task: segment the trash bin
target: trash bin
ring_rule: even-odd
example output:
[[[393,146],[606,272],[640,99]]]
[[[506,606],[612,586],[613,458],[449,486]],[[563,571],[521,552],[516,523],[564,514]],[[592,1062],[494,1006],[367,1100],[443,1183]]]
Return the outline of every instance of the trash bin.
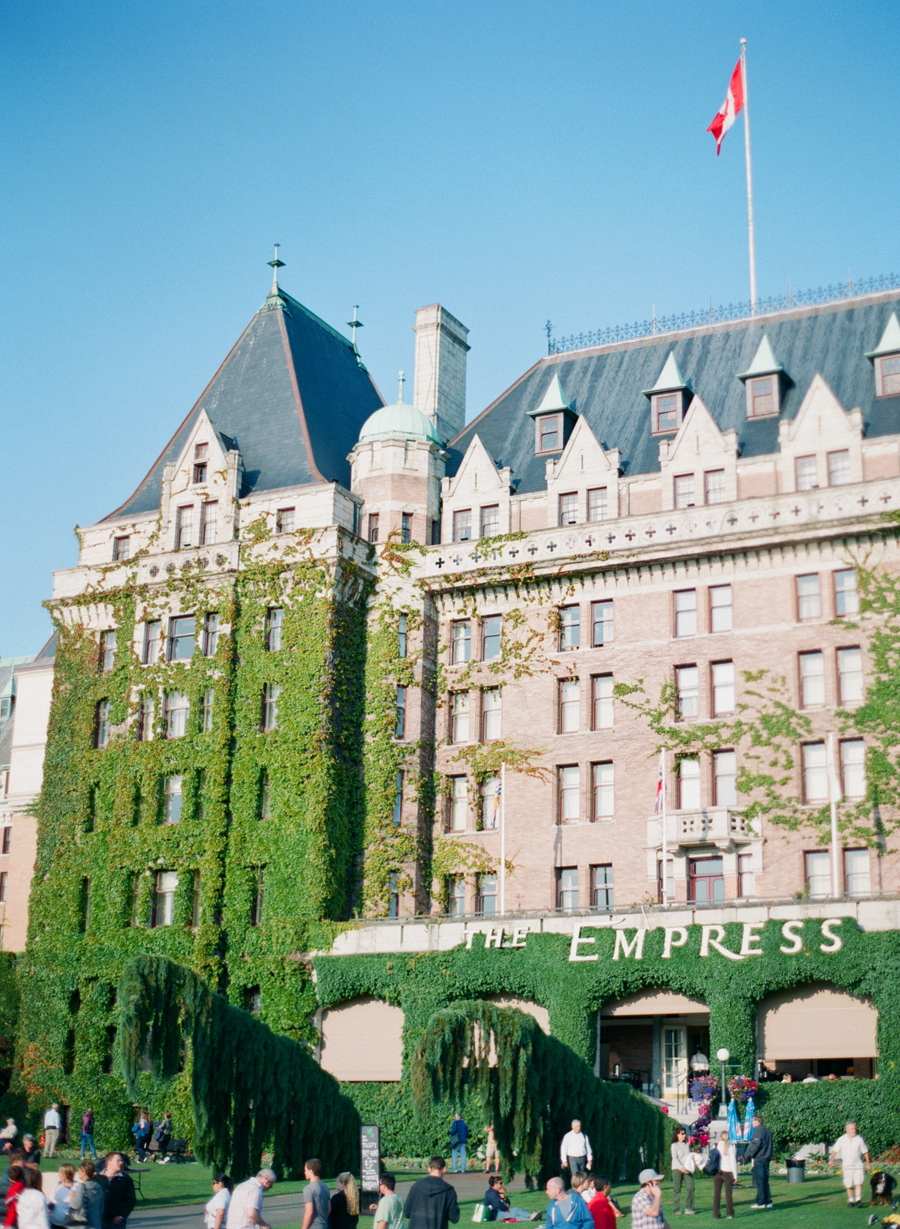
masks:
[[[789,1183],[801,1183],[805,1181],[805,1160],[788,1159],[787,1164],[787,1179]]]

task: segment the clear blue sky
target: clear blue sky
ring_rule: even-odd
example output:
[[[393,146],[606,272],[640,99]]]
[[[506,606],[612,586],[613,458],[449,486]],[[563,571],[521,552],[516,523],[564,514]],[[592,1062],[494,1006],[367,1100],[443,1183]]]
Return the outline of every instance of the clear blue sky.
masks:
[[[708,3],[458,0],[438,4],[393,0],[348,4],[276,1],[35,2],[4,5],[0,26],[3,210],[0,321],[2,424],[0,656],[35,652],[50,629],[40,604],[51,592],[51,571],[76,562],[75,524],[93,524],[129,495],[266,295],[272,242],[281,242],[283,287],[338,328],[360,307],[362,355],[386,398],[395,399],[397,369],[412,370],[414,310],[438,300],[470,328],[468,415],[482,410],[545,351],[545,320],[563,334],[693,308],[748,297],[742,122],[734,126],[718,159],[707,127],[724,97],[742,36],[747,38],[760,294],[892,271],[900,269],[897,9],[895,0]]]

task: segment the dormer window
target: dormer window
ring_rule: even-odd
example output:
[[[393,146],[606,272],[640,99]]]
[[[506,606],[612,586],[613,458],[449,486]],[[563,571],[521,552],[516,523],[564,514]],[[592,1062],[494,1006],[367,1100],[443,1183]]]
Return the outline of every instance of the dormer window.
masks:
[[[651,388],[643,390],[643,394],[651,400],[651,434],[660,434],[678,430],[683,419],[687,399],[685,395],[690,393],[690,387],[680,372],[674,353],[670,352],[656,382]]]
[[[883,396],[889,396],[900,395],[900,355],[884,357],[876,360],[876,380],[880,376],[880,389],[876,395]]]
[[[659,395],[653,398],[654,418],[654,432],[662,432],[676,430],[679,424],[681,396],[677,393],[668,393]]]
[[[777,381],[776,377],[772,375],[750,379],[747,383],[747,417],[753,417],[769,416],[778,413]]]
[[[876,349],[867,353],[866,357],[873,361],[875,377],[875,391],[877,397],[900,396],[900,320],[894,311],[888,320],[880,341]]]
[[[776,361],[767,335],[763,335],[751,364],[747,371],[738,374],[737,378],[744,382],[746,401],[746,415],[748,419],[774,416],[780,413],[780,403],[783,382],[786,378],[783,366]]]
[[[562,430],[561,415],[557,414],[543,417],[537,420],[536,425],[537,436],[536,443],[536,452],[541,453],[556,451],[561,448]]]
[[[195,446],[194,455],[193,478],[193,484],[204,484],[207,480],[208,454],[208,443],[199,443]]]
[[[526,413],[535,420],[535,455],[546,454],[562,450],[566,444],[568,436],[577,417],[576,411],[569,405],[562,388],[558,375],[554,373],[538,407]]]

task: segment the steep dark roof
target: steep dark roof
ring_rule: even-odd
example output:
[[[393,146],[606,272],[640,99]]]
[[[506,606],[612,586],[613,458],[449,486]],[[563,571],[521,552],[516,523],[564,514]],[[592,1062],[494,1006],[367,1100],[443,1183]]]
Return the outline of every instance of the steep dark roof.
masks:
[[[384,404],[348,340],[282,291],[268,297],[132,497],[105,520],[158,509],[163,465],[178,458],[200,411],[205,410],[227,449],[231,443],[240,450],[244,471],[241,495],[291,486],[334,481],[349,487],[350,469],[347,458],[367,417]]]
[[[659,472],[659,437],[651,436],[650,402],[641,390],[653,387],[671,350],[691,390],[701,398],[721,430],[736,429],[741,456],[754,456],[778,451],[778,418],[746,420],[744,385],[735,376],[748,370],[764,334],[768,336],[776,361],[784,366],[788,381],[783,394],[781,418],[793,420],[815,374],[822,374],[845,410],[862,409],[866,437],[900,433],[900,397],[876,399],[872,362],[865,355],[877,346],[892,312],[897,311],[900,291],[834,305],[821,306],[550,357],[540,361],[448,443],[448,474],[454,474],[476,431],[496,464],[511,467],[517,493],[545,489],[545,456],[534,456],[534,423],[526,414],[538,406],[553,376],[558,375],[567,400],[586,419],[603,447],[621,450],[621,465],[626,475]]]

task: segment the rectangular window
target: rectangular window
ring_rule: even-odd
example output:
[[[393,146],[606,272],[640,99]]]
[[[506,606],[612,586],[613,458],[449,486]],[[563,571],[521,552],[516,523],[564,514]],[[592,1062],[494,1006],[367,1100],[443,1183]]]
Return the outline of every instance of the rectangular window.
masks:
[[[276,532],[280,534],[293,532],[295,525],[295,508],[289,507],[276,510]]]
[[[689,900],[694,903],[716,903],[724,901],[724,858],[718,857],[689,859]]]
[[[195,617],[192,615],[172,617],[169,622],[169,633],[167,647],[167,661],[190,659],[194,653],[196,625]]]
[[[192,929],[196,930],[199,928],[201,920],[201,878],[199,869],[193,872],[192,895],[192,910],[191,923]]]
[[[674,476],[674,508],[679,509],[687,508],[695,506],[695,482],[693,474]]]
[[[448,829],[452,832],[465,831],[467,827],[468,811],[468,784],[466,776],[454,776],[449,779],[450,792],[449,799]]]
[[[406,712],[406,687],[399,684],[396,688],[396,722],[394,735],[396,739],[405,739]]]
[[[284,608],[269,608],[267,615],[266,636],[266,648],[268,652],[279,651],[282,647],[282,638],[284,615]]]
[[[592,603],[592,647],[600,647],[612,643],[614,632],[614,620],[613,601],[608,599]]]
[[[846,799],[858,800],[865,797],[866,792],[865,769],[865,747],[863,739],[848,739],[840,741],[841,772],[843,795]]]
[[[560,608],[558,612],[559,618],[559,650],[564,652],[580,648],[580,608],[577,604]]]
[[[432,519],[431,521],[430,544],[435,545],[440,544],[441,540],[441,525],[439,519]]]
[[[801,707],[806,708],[810,707],[821,706],[825,704],[825,687],[824,654],[819,651],[799,653]]]
[[[219,616],[217,612],[210,612],[206,614],[204,621],[203,640],[202,650],[205,657],[212,657],[216,654],[219,623]]]
[[[177,509],[176,516],[176,549],[189,548],[193,543],[193,506],[185,506]]]
[[[690,590],[676,591],[674,595],[674,622],[675,638],[689,637],[697,635],[697,598],[695,588]]]
[[[879,396],[891,396],[900,394],[900,357],[887,356],[876,360],[881,378],[881,384]]]
[[[261,774],[259,784],[258,817],[261,821],[266,821],[270,819],[272,814],[271,805],[271,794],[270,779],[268,771],[263,770]]]
[[[748,417],[758,417],[773,414],[777,409],[775,398],[775,376],[766,376],[749,380]]]
[[[701,806],[700,789],[700,766],[699,759],[693,758],[682,758],[678,763],[678,799],[679,809],[686,810],[699,810]]]
[[[735,712],[735,679],[733,661],[712,663],[711,670],[712,698],[713,716],[719,716]]]
[[[401,515],[401,542],[404,544],[410,544],[412,533],[412,514],[403,512]]]
[[[829,486],[845,485],[851,483],[850,460],[849,450],[841,450],[827,453]]]
[[[208,733],[212,731],[213,723],[214,689],[208,688],[201,694],[201,733]]]
[[[481,537],[484,538],[498,535],[500,524],[500,512],[499,505],[486,506],[481,508]]]
[[[159,660],[161,640],[161,621],[150,621],[145,624],[145,630],[142,660],[144,664],[154,664]]]
[[[451,664],[461,664],[469,662],[471,655],[471,624],[469,620],[454,622],[451,626]]]
[[[862,656],[860,647],[838,648],[837,655],[839,700],[841,704],[860,703],[863,698],[863,687]]]
[[[796,583],[798,618],[800,621],[817,619],[821,617],[821,603],[819,579],[818,574],[809,574],[796,577]]]
[[[497,688],[491,688],[483,691],[482,696],[482,741],[486,742],[501,739],[501,720],[502,716],[501,699],[501,690]]]
[[[565,526],[576,525],[578,522],[578,493],[567,493],[559,495],[559,526]]]
[[[753,866],[753,854],[749,851],[738,853],[738,896],[742,898],[752,897],[755,893],[755,876]]]
[[[579,908],[579,884],[578,880],[579,874],[577,867],[564,867],[556,869],[557,901],[557,908],[562,911],[573,911]]]
[[[217,539],[217,523],[218,501],[206,501],[201,506],[201,520],[200,545],[210,545],[215,543]]]
[[[699,671],[696,665],[677,666],[675,673],[676,683],[678,719],[685,720],[695,718],[699,715]]]
[[[160,871],[156,873],[151,922],[152,927],[168,926],[173,924],[174,914],[175,893],[179,882],[177,873],[170,871]]]
[[[257,868],[255,883],[252,885],[251,894],[250,925],[255,927],[262,924],[264,903],[264,883],[265,867]]]
[[[0,698],[0,720],[6,720],[12,715],[13,707],[13,697],[8,696]]]
[[[718,633],[732,630],[733,623],[732,600],[732,590],[730,585],[711,586],[709,590],[710,608],[710,633]]]
[[[261,727],[264,733],[276,730],[278,723],[278,704],[281,688],[279,684],[266,684],[263,689],[262,698]]]
[[[472,514],[471,509],[465,509],[453,513],[453,541],[457,542],[470,541],[472,537]]]
[[[814,455],[799,457],[795,459],[796,489],[802,491],[818,488],[817,463],[817,457]]]
[[[110,736],[110,701],[102,700],[97,704],[95,714],[94,747],[98,749],[105,748],[108,744]]]
[[[580,818],[580,769],[578,765],[560,766],[557,771],[558,781],[558,809],[559,823],[577,822]]]
[[[835,606],[835,615],[839,618],[859,614],[859,600],[857,586],[857,575],[855,569],[845,569],[834,572]]]
[[[452,917],[463,917],[465,913],[465,884],[464,877],[460,875],[447,876],[447,916]]]
[[[613,864],[600,864],[591,867],[591,906],[596,909],[611,911],[613,907]]]
[[[165,694],[166,737],[170,739],[182,737],[187,733],[188,699],[187,694],[182,692],[173,692]]]
[[[499,776],[486,777],[481,786],[481,809],[482,829],[493,830],[499,826],[499,821],[501,797],[501,781]]]
[[[825,850],[808,851],[804,854],[806,886],[810,897],[828,897],[831,893],[830,854]]]
[[[597,763],[592,766],[593,816],[593,821],[609,820],[614,817],[614,766],[612,762]]]
[[[655,395],[652,399],[655,420],[654,431],[658,433],[666,431],[675,430],[678,426],[678,413],[680,396],[676,393]]]
[[[801,753],[803,784],[803,802],[812,804],[828,802],[829,798],[829,791],[826,746],[824,742],[804,744],[801,748]]]
[[[154,730],[155,704],[153,696],[145,695],[141,699],[139,704],[137,734],[138,741],[147,742],[153,740]]]
[[[464,743],[469,741],[469,691],[458,691],[451,693],[451,742],[456,743]]]
[[[846,894],[853,896],[864,895],[871,893],[870,864],[870,854],[867,848],[860,849],[848,849],[844,851],[844,885]]]
[[[562,734],[576,732],[580,729],[580,681],[576,679],[564,679],[558,681],[558,732]]]
[[[404,774],[402,770],[396,773],[395,781],[394,804],[392,816],[393,825],[398,828],[401,824],[403,800]]]
[[[501,656],[501,642],[502,618],[499,614],[485,617],[482,622],[482,656],[484,661],[495,660]]]
[[[388,882],[388,919],[396,919],[399,915],[399,872],[394,871],[389,873]]]
[[[614,680],[611,674],[592,676],[592,728],[596,730],[609,729],[613,728],[614,716],[613,700],[614,694]]]
[[[722,504],[727,501],[727,490],[724,470],[707,471],[704,475],[705,497],[705,504],[710,505]]]
[[[722,750],[713,752],[713,778],[714,806],[734,808],[737,804],[736,789],[736,752],[732,750]]]
[[[2,828],[2,837],[0,837],[0,854],[6,855],[10,853],[11,841],[11,825],[7,825]]]
[[[181,774],[165,776],[163,784],[163,823],[174,824],[181,820],[183,792],[182,794],[183,778]]]
[[[408,616],[402,613],[398,619],[398,657],[404,660],[407,656],[408,650]]]
[[[497,876],[493,874],[481,874],[478,878],[478,885],[476,910],[481,916],[488,917],[496,916],[497,910]]]
[[[561,447],[560,419],[558,415],[554,415],[540,418],[537,422],[538,446],[538,452],[554,451]]]
[[[130,536],[126,535],[114,538],[113,543],[113,562],[119,562],[127,560],[130,556]]]
[[[194,464],[193,469],[193,484],[204,484],[207,480],[207,472],[208,468],[206,460]]]
[[[116,630],[110,630],[101,633],[101,672],[106,673],[111,672],[115,666],[117,635]]]
[[[5,872],[0,872],[0,903],[5,903],[7,898],[7,889],[8,873],[4,871]]]
[[[379,514],[375,513],[370,513],[368,519],[368,541],[372,544],[377,544],[379,540]]]
[[[608,492],[606,487],[588,490],[587,495],[588,522],[598,522],[608,518]]]

